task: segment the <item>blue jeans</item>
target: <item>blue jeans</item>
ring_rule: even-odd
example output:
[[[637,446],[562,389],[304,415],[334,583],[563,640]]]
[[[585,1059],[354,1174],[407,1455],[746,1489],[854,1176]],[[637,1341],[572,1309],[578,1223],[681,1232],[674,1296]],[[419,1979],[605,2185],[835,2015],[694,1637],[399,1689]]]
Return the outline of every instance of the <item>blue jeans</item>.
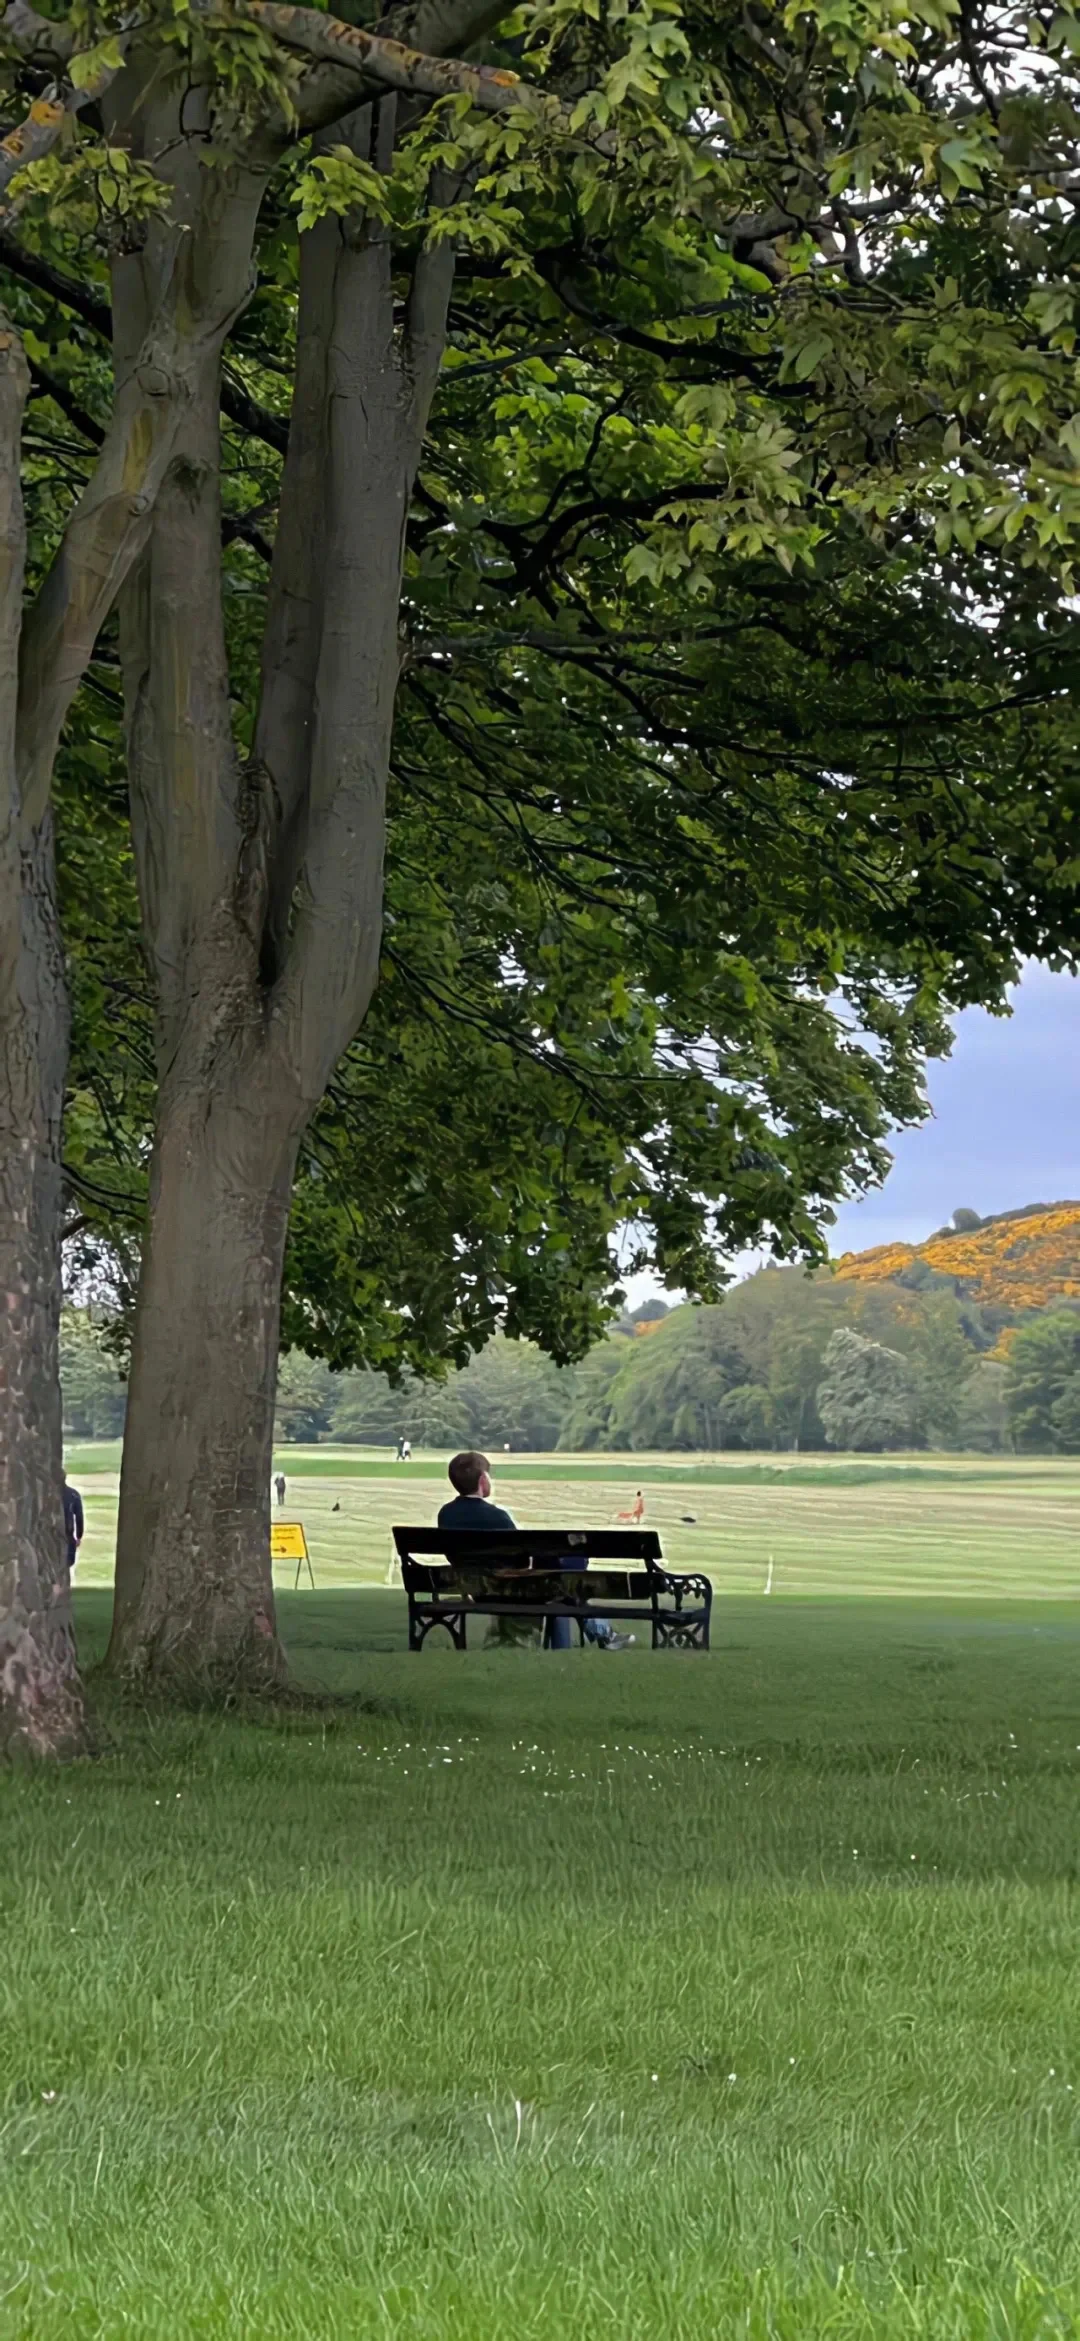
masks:
[[[556,1617],[545,1620],[544,1647],[548,1649],[570,1649],[573,1645],[573,1634],[574,1620],[568,1617]],[[586,1640],[602,1646],[613,1639],[613,1629],[609,1622],[587,1616],[583,1622],[584,1636]]]

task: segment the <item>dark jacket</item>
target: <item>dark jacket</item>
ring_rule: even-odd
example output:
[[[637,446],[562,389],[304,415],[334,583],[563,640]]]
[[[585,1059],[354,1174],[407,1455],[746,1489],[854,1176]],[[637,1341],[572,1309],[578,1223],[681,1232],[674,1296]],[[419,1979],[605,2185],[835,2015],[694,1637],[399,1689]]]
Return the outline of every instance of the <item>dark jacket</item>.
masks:
[[[484,1533],[514,1531],[516,1523],[508,1512],[478,1495],[459,1496],[442,1505],[438,1515],[438,1527],[443,1530],[458,1530]]]
[[[67,1567],[71,1570],[75,1567],[78,1543],[84,1532],[84,1517],[82,1501],[78,1492],[65,1481],[63,1488],[63,1501],[65,1522]]]

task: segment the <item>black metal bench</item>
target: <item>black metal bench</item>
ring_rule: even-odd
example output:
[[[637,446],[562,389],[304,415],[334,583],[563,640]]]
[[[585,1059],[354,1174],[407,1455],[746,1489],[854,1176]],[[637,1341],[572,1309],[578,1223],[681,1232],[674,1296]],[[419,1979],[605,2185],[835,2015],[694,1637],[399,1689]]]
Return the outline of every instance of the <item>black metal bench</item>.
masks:
[[[480,1535],[470,1531],[396,1527],[392,1531],[408,1600],[409,1648],[419,1652],[432,1628],[445,1626],[456,1648],[465,1651],[469,1616],[507,1617],[539,1624],[564,1617],[577,1624],[581,1641],[588,1617],[609,1618],[620,1628],[630,1619],[649,1623],[653,1648],[709,1649],[712,1584],[703,1574],[674,1574],[663,1567],[661,1542],[655,1531],[606,1529],[528,1530]],[[593,1565],[633,1561],[638,1568]]]

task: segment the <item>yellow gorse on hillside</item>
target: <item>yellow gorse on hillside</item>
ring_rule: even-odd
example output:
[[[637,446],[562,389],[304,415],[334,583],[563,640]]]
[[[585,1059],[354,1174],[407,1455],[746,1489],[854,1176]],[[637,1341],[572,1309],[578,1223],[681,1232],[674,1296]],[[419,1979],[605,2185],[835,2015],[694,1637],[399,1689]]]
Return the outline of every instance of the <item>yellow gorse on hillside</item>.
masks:
[[[1001,1305],[1018,1310],[1039,1309],[1060,1298],[1080,1298],[1080,1202],[1066,1202],[1027,1212],[1000,1215],[977,1229],[936,1234],[921,1245],[892,1244],[843,1255],[836,1270],[839,1278],[869,1285],[893,1278],[919,1260],[956,1281],[967,1297],[979,1303]]]

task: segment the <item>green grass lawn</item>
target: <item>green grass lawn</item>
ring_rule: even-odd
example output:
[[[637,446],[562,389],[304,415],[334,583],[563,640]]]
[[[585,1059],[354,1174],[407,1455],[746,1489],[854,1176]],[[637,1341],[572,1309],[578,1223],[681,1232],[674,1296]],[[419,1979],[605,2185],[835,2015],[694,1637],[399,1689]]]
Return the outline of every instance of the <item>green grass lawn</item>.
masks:
[[[592,1525],[607,1522],[643,1487],[648,1525],[659,1528],[672,1566],[707,1570],[723,1593],[760,1593],[772,1564],[775,1596],[849,1593],[1062,1599],[1080,1596],[1080,1460],[1061,1463],[1039,1459],[786,1457],[697,1465],[692,1458],[561,1457],[500,1459],[497,1493],[523,1524]],[[392,1555],[391,1524],[431,1521],[446,1492],[445,1457],[422,1456],[400,1470],[383,1456],[348,1449],[282,1449],[275,1460],[287,1477],[286,1505],[275,1517],[303,1522],[319,1587],[386,1584]],[[84,1495],[88,1534],[79,1566],[80,1582],[103,1585],[112,1579],[120,1454],[111,1446],[71,1448],[67,1466]],[[283,1563],[276,1574],[282,1587],[293,1583],[296,1570]]]
[[[402,1652],[400,1593],[358,1589],[282,1596],[282,1621],[298,1680],[329,1696],[289,1714],[211,1719],[101,1710],[103,1755],[53,1777],[0,1779],[0,2333],[5,2341],[224,2336],[233,2341],[830,2341],[1035,2341],[1080,2334],[1079,1611],[1053,1599],[772,1600],[720,1593],[713,1656]],[[84,1589],[77,1604],[84,1649],[103,1643],[108,1594]]]

